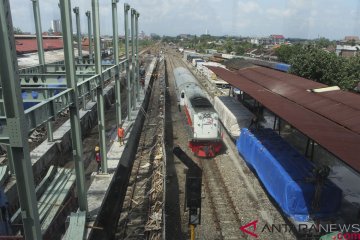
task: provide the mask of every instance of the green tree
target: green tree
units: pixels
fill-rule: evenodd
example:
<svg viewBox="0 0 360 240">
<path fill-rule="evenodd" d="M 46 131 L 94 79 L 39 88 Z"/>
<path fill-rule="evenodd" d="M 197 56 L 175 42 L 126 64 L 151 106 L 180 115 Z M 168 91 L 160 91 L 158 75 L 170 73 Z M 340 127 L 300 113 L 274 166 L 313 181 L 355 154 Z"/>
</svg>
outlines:
<svg viewBox="0 0 360 240">
<path fill-rule="evenodd" d="M 234 50 L 233 45 L 233 44 L 232 40 L 227 40 L 224 45 L 224 50 L 228 53 L 232 52 Z"/>
<path fill-rule="evenodd" d="M 296 45 L 282 45 L 275 50 L 275 53 L 278 58 L 280 62 L 289 63 L 290 63 L 290 60 L 295 56 L 299 54 L 303 51 L 302 45 L 298 44 L 294 44 Z"/>
<path fill-rule="evenodd" d="M 338 86 L 344 89 L 353 90 L 360 81 L 360 56 L 356 56 L 348 59 L 344 59 L 343 75 L 339 81 Z"/>
<path fill-rule="evenodd" d="M 358 56 L 347 59 L 338 56 L 334 53 L 329 53 L 315 47 L 309 47 L 307 51 L 303 51 L 295 56 L 290 60 L 291 68 L 291 73 L 309 79 L 331 86 L 336 85 L 343 89 L 348 90 L 353 90 L 356 85 L 359 81 L 360 77 L 360 57 Z"/>
<path fill-rule="evenodd" d="M 23 32 L 19 27 L 15 27 L 13 28 L 14 34 L 23 34 Z"/>
<path fill-rule="evenodd" d="M 318 39 L 315 42 L 316 46 L 320 48 L 326 48 L 333 44 L 329 39 L 323 37 Z"/>
<path fill-rule="evenodd" d="M 312 47 L 309 47 L 307 51 L 304 51 L 292 57 L 289 62 L 291 65 L 291 72 L 297 75 L 319 82 L 330 85 L 335 85 L 341 74 L 341 70 L 343 63 L 339 57 L 332 53 L 328 53 L 320 49 Z"/>
</svg>

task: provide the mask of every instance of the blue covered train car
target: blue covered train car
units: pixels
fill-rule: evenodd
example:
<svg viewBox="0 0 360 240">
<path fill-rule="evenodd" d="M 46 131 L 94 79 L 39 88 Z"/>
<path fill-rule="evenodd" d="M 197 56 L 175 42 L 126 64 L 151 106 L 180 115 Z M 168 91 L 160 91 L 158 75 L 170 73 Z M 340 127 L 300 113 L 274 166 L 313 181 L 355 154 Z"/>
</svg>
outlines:
<svg viewBox="0 0 360 240">
<path fill-rule="evenodd" d="M 334 184 L 326 179 L 324 184 L 321 187 L 321 192 L 320 197 L 315 198 L 315 194 L 317 183 L 314 173 L 315 165 L 300 154 L 285 141 L 280 136 L 270 129 L 262 129 L 250 131 L 244 127 L 236 144 L 239 152 L 243 157 L 249 167 L 253 169 L 256 173 L 269 193 L 272 197 L 282 209 L 285 214 L 299 222 L 308 221 L 311 219 L 324 219 L 335 216 L 341 205 L 342 191 Z"/>
<path fill-rule="evenodd" d="M 283 63 L 276 63 L 274 67 L 274 69 L 285 72 L 289 72 L 291 65 Z"/>
</svg>

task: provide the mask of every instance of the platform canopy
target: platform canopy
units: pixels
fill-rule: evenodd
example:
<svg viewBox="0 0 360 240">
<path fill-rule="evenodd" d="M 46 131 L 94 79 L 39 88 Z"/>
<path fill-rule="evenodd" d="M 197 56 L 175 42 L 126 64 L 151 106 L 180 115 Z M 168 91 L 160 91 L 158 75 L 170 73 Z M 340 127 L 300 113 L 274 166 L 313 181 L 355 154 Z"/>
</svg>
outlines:
<svg viewBox="0 0 360 240">
<path fill-rule="evenodd" d="M 360 143 L 360 95 L 332 88 L 328 89 L 326 85 L 293 75 L 262 67 L 256 66 L 245 68 L 235 71 L 230 71 L 226 69 L 217 67 L 208 67 L 218 76 L 233 86 L 243 91 L 255 99 L 272 112 L 289 123 L 294 127 L 313 140 L 358 172 L 360 172 L 360 159 L 359 155 Z"/>
</svg>

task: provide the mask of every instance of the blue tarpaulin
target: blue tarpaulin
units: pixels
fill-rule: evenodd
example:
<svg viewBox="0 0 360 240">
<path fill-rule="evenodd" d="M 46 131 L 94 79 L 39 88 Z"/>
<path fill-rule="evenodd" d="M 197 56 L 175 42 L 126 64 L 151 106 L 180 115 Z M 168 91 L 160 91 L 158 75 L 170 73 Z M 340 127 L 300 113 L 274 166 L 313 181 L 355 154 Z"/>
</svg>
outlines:
<svg viewBox="0 0 360 240">
<path fill-rule="evenodd" d="M 285 72 L 288 72 L 291 66 L 292 65 L 282 63 L 279 63 L 275 64 L 275 69 Z"/>
<path fill-rule="evenodd" d="M 268 192 L 287 215 L 297 221 L 307 221 L 311 218 L 325 218 L 335 216 L 341 205 L 342 191 L 335 185 L 331 181 L 327 180 L 321 189 L 321 197 L 319 201 L 320 209 L 314 209 L 312 206 L 316 186 L 313 174 L 314 167 L 313 163 L 300 154 L 277 134 L 270 129 L 262 129 L 250 131 L 244 127 L 237 141 L 237 148 L 239 152 L 244 158 L 246 162 L 257 174 Z"/>
</svg>

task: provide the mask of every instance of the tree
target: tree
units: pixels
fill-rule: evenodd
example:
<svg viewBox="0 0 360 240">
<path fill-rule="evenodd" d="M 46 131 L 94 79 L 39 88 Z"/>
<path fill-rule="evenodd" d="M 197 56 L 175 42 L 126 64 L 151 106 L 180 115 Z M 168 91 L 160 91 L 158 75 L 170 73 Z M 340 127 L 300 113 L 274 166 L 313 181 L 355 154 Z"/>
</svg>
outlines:
<svg viewBox="0 0 360 240">
<path fill-rule="evenodd" d="M 19 27 L 15 27 L 13 28 L 14 34 L 23 34 L 23 32 Z"/>
<path fill-rule="evenodd" d="M 320 48 L 326 48 L 333 44 L 329 39 L 322 37 L 318 39 L 315 42 L 316 46 L 318 46 Z"/>
<path fill-rule="evenodd" d="M 227 39 L 224 45 L 224 48 L 227 53 L 229 53 L 233 51 L 234 50 L 232 41 L 228 39 L 228 41 Z"/>
<path fill-rule="evenodd" d="M 342 88 L 350 90 L 354 90 L 354 89 L 360 81 L 360 56 L 356 56 L 348 59 L 344 59 L 345 63 L 344 62 L 343 74 L 342 78 L 340 80 L 338 85 Z"/>
<path fill-rule="evenodd" d="M 330 85 L 336 85 L 334 84 L 339 77 L 339 73 L 342 67 L 342 63 L 338 57 L 334 54 L 326 52 L 320 49 L 312 47 L 308 47 L 308 51 L 304 51 L 292 57 L 289 62 L 291 65 L 291 72 L 297 75 L 319 82 Z"/>
<path fill-rule="evenodd" d="M 292 58 L 303 51 L 303 49 L 302 45 L 298 44 L 294 44 L 296 45 L 282 45 L 275 50 L 275 53 L 278 58 L 280 62 L 289 63 Z"/>
<path fill-rule="evenodd" d="M 343 89 L 348 90 L 353 90 L 356 85 L 359 81 L 360 77 L 360 57 L 358 56 L 347 59 L 338 56 L 334 53 L 329 53 L 318 48 L 314 47 L 308 47 L 308 49 L 292 57 L 290 61 L 291 67 L 291 73 L 309 79 L 328 85 L 332 86 L 336 85 Z"/>
</svg>

